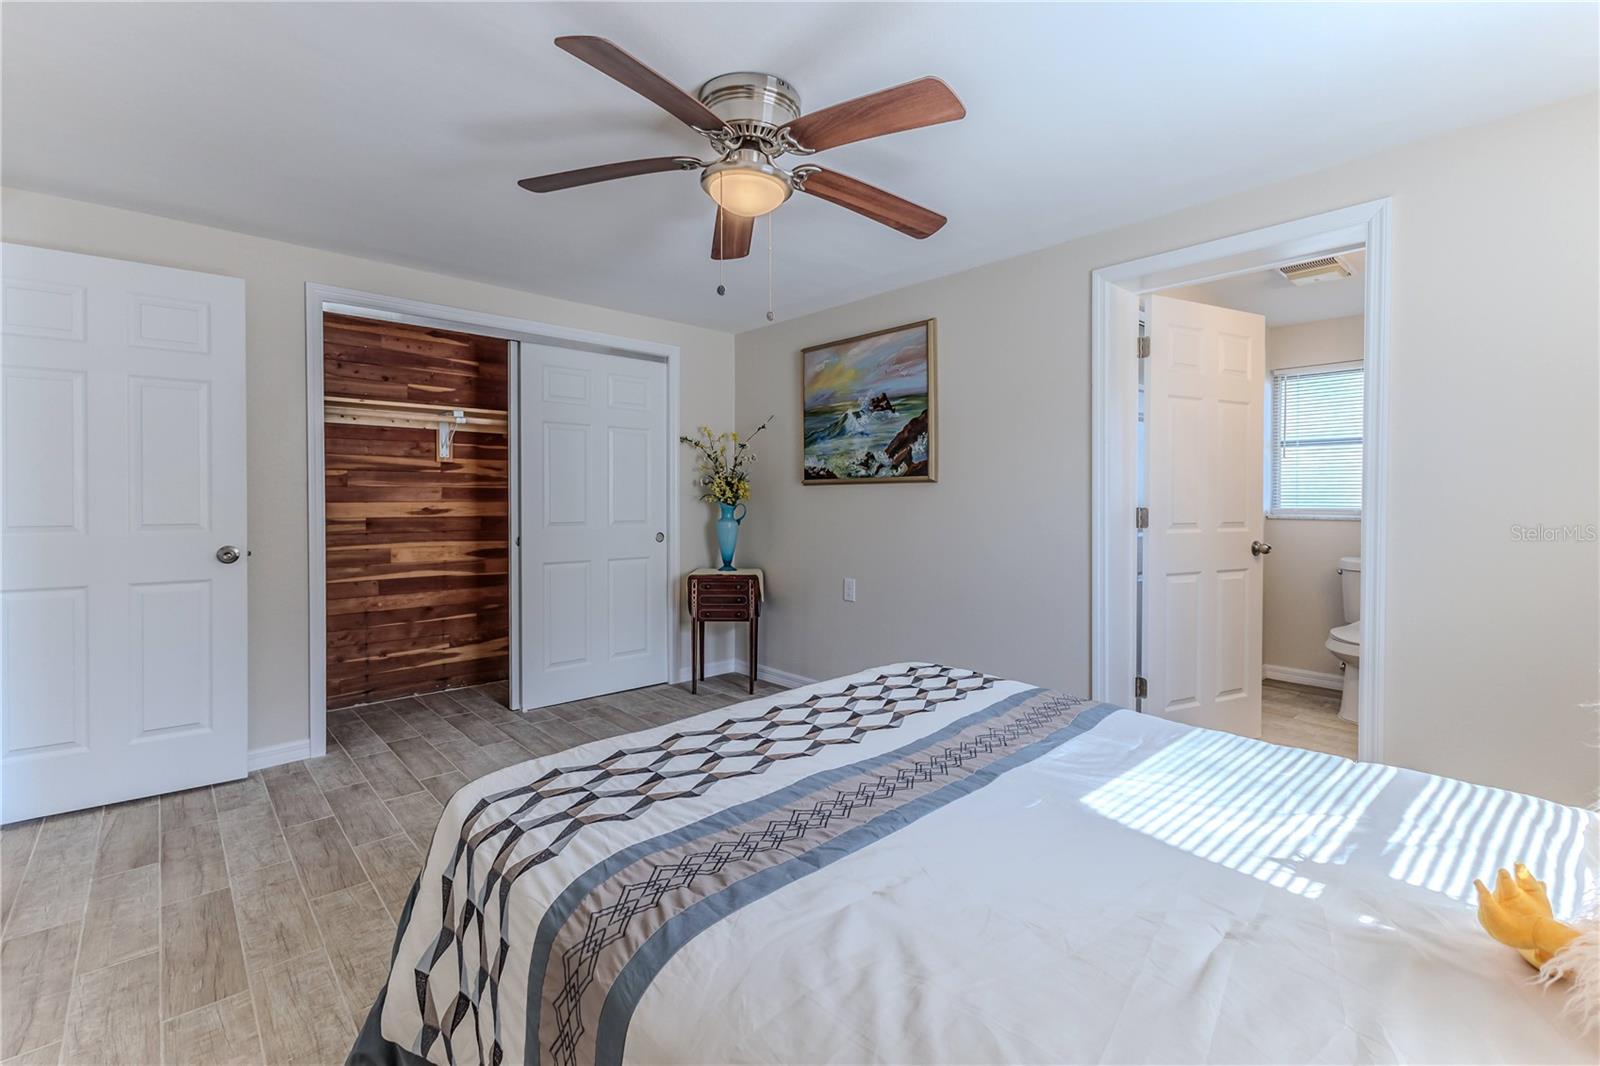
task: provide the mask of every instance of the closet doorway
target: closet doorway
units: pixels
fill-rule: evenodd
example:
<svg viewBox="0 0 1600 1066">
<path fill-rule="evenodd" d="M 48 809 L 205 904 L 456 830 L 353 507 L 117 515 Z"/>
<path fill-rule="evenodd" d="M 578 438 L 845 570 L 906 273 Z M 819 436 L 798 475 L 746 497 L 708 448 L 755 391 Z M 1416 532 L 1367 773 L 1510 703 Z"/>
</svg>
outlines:
<svg viewBox="0 0 1600 1066">
<path fill-rule="evenodd" d="M 512 341 L 325 312 L 323 316 L 324 450 L 327 708 L 331 709 L 510 680 L 510 494 L 508 478 L 508 371 Z"/>
<path fill-rule="evenodd" d="M 309 601 L 309 755 L 323 754 L 328 710 L 457 689 L 456 699 L 489 696 L 513 710 L 528 710 L 670 681 L 677 670 L 676 422 L 678 365 L 675 347 L 308 283 L 307 353 Z"/>
</svg>

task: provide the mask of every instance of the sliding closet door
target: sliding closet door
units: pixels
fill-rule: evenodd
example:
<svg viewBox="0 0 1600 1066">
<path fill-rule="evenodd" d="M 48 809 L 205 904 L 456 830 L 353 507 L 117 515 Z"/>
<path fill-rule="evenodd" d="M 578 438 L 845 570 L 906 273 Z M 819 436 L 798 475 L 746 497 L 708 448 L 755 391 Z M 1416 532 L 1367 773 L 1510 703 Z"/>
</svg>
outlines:
<svg viewBox="0 0 1600 1066">
<path fill-rule="evenodd" d="M 669 578 L 666 565 L 667 462 L 666 366 L 655 361 L 524 344 L 520 363 L 521 619 L 523 707 L 534 708 L 668 681 Z"/>
</svg>

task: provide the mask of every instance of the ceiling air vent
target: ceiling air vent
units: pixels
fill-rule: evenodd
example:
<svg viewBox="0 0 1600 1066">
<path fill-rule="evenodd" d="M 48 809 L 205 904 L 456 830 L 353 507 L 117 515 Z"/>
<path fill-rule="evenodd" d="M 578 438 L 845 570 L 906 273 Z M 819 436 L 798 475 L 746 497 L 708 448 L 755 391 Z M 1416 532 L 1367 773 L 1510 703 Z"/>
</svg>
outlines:
<svg viewBox="0 0 1600 1066">
<path fill-rule="evenodd" d="M 1295 285 L 1305 285 L 1319 282 L 1337 280 L 1351 276 L 1353 272 L 1340 255 L 1323 257 L 1283 266 L 1278 268 L 1281 275 Z"/>
</svg>

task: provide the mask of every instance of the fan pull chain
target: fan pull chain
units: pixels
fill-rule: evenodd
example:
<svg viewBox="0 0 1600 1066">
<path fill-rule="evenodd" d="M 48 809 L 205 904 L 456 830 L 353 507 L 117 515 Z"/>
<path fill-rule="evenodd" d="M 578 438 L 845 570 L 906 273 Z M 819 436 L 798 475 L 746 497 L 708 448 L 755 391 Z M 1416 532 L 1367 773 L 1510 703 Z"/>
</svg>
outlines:
<svg viewBox="0 0 1600 1066">
<path fill-rule="evenodd" d="M 768 232 L 769 272 L 768 308 L 766 314 L 766 320 L 772 323 L 775 319 L 773 305 L 774 305 L 773 258 L 775 211 L 768 214 L 768 224 L 766 228 Z"/>
<path fill-rule="evenodd" d="M 724 213 L 719 204 L 716 221 L 717 231 L 718 275 L 717 295 L 722 296 L 726 294 L 726 287 L 724 283 L 726 254 Z"/>
</svg>

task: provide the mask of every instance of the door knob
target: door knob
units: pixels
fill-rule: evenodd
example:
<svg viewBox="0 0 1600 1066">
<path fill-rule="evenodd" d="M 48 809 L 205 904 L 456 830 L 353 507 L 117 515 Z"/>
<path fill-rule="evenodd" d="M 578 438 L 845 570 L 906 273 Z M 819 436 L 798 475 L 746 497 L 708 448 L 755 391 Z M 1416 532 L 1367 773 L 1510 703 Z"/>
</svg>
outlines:
<svg viewBox="0 0 1600 1066">
<path fill-rule="evenodd" d="M 664 532 L 657 532 L 655 535 L 656 542 L 660 543 L 664 541 Z"/>
<path fill-rule="evenodd" d="M 240 550 L 236 547 L 232 545 L 224 545 L 216 551 L 215 556 L 220 563 L 227 564 L 232 564 L 238 561 L 241 556 Z"/>
<path fill-rule="evenodd" d="M 1251 552 L 1253 556 L 1258 557 L 1266 555 L 1271 553 L 1272 549 L 1271 545 L 1258 540 L 1251 543 Z"/>
</svg>

